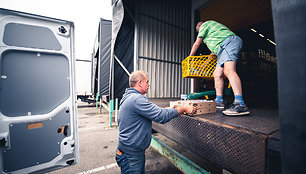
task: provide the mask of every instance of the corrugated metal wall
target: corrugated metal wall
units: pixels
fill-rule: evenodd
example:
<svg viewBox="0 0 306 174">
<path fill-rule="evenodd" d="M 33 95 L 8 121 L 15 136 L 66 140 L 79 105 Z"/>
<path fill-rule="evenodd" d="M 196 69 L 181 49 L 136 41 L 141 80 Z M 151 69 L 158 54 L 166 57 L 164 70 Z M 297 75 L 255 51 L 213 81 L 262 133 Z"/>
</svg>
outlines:
<svg viewBox="0 0 306 174">
<path fill-rule="evenodd" d="M 188 56 L 191 48 L 190 41 L 191 34 L 190 29 L 191 21 L 191 1 L 187 0 L 139 0 L 138 5 L 138 69 L 148 72 L 151 87 L 150 88 L 147 95 L 150 98 L 169 98 L 180 97 L 180 94 L 190 93 L 191 84 L 189 79 L 183 79 L 182 76 L 181 63 L 184 58 Z"/>
</svg>

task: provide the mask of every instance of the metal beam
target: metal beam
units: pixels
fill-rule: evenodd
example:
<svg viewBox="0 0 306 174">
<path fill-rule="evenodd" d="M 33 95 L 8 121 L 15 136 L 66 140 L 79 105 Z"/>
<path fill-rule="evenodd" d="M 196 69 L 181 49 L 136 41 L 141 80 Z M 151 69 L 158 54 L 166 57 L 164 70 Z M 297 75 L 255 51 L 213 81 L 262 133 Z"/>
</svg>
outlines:
<svg viewBox="0 0 306 174">
<path fill-rule="evenodd" d="M 162 62 L 173 64 L 176 64 L 181 65 L 181 63 L 180 62 L 176 62 L 164 60 L 155 58 L 147 57 L 143 56 L 139 56 L 139 58 L 150 60 Z"/>
<path fill-rule="evenodd" d="M 107 106 L 105 103 L 104 104 L 102 100 L 100 100 L 100 105 L 105 108 L 108 112 L 110 112 L 110 108 L 108 104 Z"/>
<path fill-rule="evenodd" d="M 139 24 L 138 26 L 139 20 L 139 2 L 140 4 L 139 0 L 135 0 L 135 15 L 134 26 L 135 24 L 134 29 L 134 66 L 133 64 L 134 68 L 134 71 L 138 70 L 138 61 L 139 49 L 138 45 L 139 39 Z"/>
<path fill-rule="evenodd" d="M 115 54 L 114 57 L 115 59 L 118 63 L 128 75 L 129 77 L 131 75 L 124 65 L 122 63 Z"/>
<path fill-rule="evenodd" d="M 184 173 L 189 174 L 191 173 L 196 174 L 209 174 L 211 173 L 203 169 L 199 166 L 188 159 L 173 149 L 162 142 L 158 139 L 156 137 L 152 136 L 151 142 L 151 146 L 162 155 L 166 157 L 169 161 L 181 171 Z"/>
</svg>

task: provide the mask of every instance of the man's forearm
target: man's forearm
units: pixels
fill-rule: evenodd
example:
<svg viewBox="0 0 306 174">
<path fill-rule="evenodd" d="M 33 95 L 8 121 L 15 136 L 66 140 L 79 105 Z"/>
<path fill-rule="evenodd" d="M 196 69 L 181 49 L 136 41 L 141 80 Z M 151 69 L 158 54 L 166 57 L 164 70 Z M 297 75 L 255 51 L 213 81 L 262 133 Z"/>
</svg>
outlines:
<svg viewBox="0 0 306 174">
<path fill-rule="evenodd" d="M 194 43 L 193 45 L 189 56 L 193 56 L 196 52 L 201 43 L 202 43 L 203 39 L 204 38 L 199 37 L 201 38 L 197 38 L 197 39 Z"/>
<path fill-rule="evenodd" d="M 193 56 L 196 52 L 199 46 L 198 44 L 194 43 L 189 56 Z"/>
<path fill-rule="evenodd" d="M 163 109 L 177 109 L 178 113 L 178 115 L 180 115 L 184 113 L 185 111 L 186 113 L 186 109 L 187 110 L 185 106 L 181 106 L 179 107 L 175 106 L 173 107 L 166 107 Z"/>
</svg>

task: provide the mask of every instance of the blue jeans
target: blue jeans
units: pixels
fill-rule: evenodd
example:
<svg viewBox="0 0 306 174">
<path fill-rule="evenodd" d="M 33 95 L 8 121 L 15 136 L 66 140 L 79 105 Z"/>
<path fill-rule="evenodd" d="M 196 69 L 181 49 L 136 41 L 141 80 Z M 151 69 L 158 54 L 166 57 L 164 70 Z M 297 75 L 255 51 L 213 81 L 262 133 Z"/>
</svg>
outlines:
<svg viewBox="0 0 306 174">
<path fill-rule="evenodd" d="M 116 161 L 118 165 L 121 169 L 121 174 L 145 174 L 145 153 L 139 155 L 135 155 L 124 153 L 117 149 L 116 152 Z"/>
</svg>

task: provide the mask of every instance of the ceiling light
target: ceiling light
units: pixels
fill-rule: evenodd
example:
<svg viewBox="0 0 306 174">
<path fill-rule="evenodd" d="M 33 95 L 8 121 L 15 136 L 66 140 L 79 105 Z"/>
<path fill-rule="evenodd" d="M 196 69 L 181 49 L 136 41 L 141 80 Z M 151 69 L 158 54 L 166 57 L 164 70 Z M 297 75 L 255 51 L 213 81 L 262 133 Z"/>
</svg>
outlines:
<svg viewBox="0 0 306 174">
<path fill-rule="evenodd" d="M 276 46 L 276 43 L 269 39 L 267 39 L 269 42 Z"/>
</svg>

